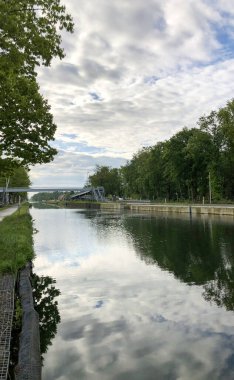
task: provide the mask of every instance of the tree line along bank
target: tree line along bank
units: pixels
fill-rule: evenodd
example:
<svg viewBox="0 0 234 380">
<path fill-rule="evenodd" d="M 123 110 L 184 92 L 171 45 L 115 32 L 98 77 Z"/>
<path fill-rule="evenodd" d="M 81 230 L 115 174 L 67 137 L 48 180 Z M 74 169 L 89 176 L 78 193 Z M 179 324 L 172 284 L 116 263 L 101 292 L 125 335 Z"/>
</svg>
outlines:
<svg viewBox="0 0 234 380">
<path fill-rule="evenodd" d="M 106 166 L 97 166 L 94 174 L 89 176 L 87 185 L 98 186 L 104 186 L 107 195 L 113 195 L 130 198 L 160 200 L 185 200 L 202 202 L 203 198 L 208 201 L 211 194 L 212 201 L 221 201 L 234 200 L 234 100 L 230 100 L 225 106 L 217 111 L 213 111 L 207 116 L 201 117 L 198 122 L 198 128 L 184 128 L 168 140 L 149 147 L 145 147 L 136 153 L 130 161 L 119 169 Z"/>
</svg>

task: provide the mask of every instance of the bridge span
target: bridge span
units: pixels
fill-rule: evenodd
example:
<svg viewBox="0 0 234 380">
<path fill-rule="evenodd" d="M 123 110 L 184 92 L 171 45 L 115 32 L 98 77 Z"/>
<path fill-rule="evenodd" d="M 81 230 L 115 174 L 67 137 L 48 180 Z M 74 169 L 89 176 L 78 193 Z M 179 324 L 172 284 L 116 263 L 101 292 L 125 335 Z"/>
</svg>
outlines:
<svg viewBox="0 0 234 380">
<path fill-rule="evenodd" d="M 56 187 L 51 188 L 45 187 L 8 187 L 7 190 L 4 186 L 3 188 L 0 188 L 0 193 L 3 192 L 13 193 L 32 192 L 38 193 L 39 192 L 52 192 L 59 191 L 64 192 L 71 191 L 78 192 L 86 190 L 88 188 L 74 187 L 60 187 L 62 188 Z"/>
<path fill-rule="evenodd" d="M 13 193 L 26 193 L 31 192 L 35 193 L 44 192 L 74 192 L 72 193 L 74 194 L 70 195 L 70 199 L 75 200 L 88 200 L 105 201 L 105 191 L 103 187 L 101 186 L 97 186 L 99 187 L 87 187 L 83 188 L 77 187 L 55 187 L 51 188 L 45 187 L 16 187 L 0 188 L 0 194 L 2 193 L 3 199 L 5 196 L 8 200 L 8 194 Z"/>
</svg>

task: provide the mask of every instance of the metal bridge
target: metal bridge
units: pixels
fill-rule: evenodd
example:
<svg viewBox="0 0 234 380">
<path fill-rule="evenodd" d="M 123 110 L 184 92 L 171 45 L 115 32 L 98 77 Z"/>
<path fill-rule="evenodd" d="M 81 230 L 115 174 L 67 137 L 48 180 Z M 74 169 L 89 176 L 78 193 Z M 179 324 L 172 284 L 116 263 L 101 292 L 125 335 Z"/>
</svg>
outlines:
<svg viewBox="0 0 234 380">
<path fill-rule="evenodd" d="M 4 186 L 3 188 L 0 188 L 0 193 L 2 192 L 13 193 L 32 192 L 37 192 L 35 193 L 42 192 L 52 192 L 59 191 L 63 192 L 74 191 L 80 191 L 85 190 L 85 188 L 73 187 L 61 187 L 63 188 L 56 187 L 52 188 L 44 187 L 8 187 L 7 190 Z"/>
<path fill-rule="evenodd" d="M 92 200 L 101 201 L 105 201 L 105 191 L 103 187 L 99 186 L 100 187 L 87 187 L 83 188 L 77 187 L 60 187 L 62 188 L 56 187 L 51 188 L 45 187 L 16 187 L 0 188 L 0 193 L 6 194 L 13 193 L 26 193 L 31 192 L 35 193 L 44 192 L 73 192 L 75 193 L 70 196 L 70 199 Z"/>
<path fill-rule="evenodd" d="M 88 200 L 105 201 L 105 192 L 104 187 L 98 186 L 100 187 L 91 187 L 85 188 L 81 190 L 75 194 L 70 196 L 70 199 L 76 200 L 74 199 Z"/>
</svg>

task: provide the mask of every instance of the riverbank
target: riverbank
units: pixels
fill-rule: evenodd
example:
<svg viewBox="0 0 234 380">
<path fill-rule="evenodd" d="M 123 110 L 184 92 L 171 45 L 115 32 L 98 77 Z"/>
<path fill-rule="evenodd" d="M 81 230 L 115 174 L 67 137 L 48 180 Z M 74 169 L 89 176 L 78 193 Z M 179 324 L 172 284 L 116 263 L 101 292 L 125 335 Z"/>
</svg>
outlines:
<svg viewBox="0 0 234 380">
<path fill-rule="evenodd" d="M 205 214 L 208 215 L 225 215 L 234 216 L 234 205 L 208 205 L 176 204 L 158 204 L 142 202 L 134 202 L 128 201 L 118 202 L 93 202 L 71 201 L 65 202 L 56 202 L 56 206 L 57 205 L 61 207 L 78 208 L 92 209 L 111 210 L 127 210 L 139 212 L 154 213 L 185 213 L 193 215 Z"/>
<path fill-rule="evenodd" d="M 0 275 L 5 273 L 9 273 L 16 274 L 19 268 L 23 267 L 27 261 L 32 260 L 34 256 L 33 245 L 33 237 L 32 239 L 33 232 L 32 219 L 29 213 L 29 208 L 28 204 L 23 204 L 18 210 L 16 207 L 16 210 L 12 215 L 4 217 L 3 221 L 0 224 Z"/>
<path fill-rule="evenodd" d="M 128 203 L 128 207 L 131 211 L 144 212 L 149 212 L 153 213 L 157 212 L 178 213 L 185 213 L 193 215 L 205 214 L 210 215 L 225 215 L 234 216 L 234 205 L 172 205 L 164 204 L 166 205 L 158 204 L 150 204 L 132 203 Z"/>
<path fill-rule="evenodd" d="M 39 325 L 38 316 L 34 309 L 33 305 L 32 290 L 30 280 L 30 267 L 26 274 L 27 268 L 22 270 L 25 265 L 34 258 L 33 239 L 33 229 L 32 218 L 29 212 L 29 205 L 25 203 L 19 208 L 16 206 L 5 210 L 4 220 L 0 224 L 0 379 L 7 379 L 7 374 L 9 369 L 10 353 L 10 345 L 12 337 L 12 326 L 14 310 L 14 304 L 18 296 L 18 290 L 22 306 L 20 313 L 23 313 L 23 319 L 17 321 L 22 327 L 19 350 L 19 360 L 16 359 L 16 363 L 11 358 L 11 366 L 10 370 L 14 371 L 14 365 L 18 362 L 17 370 L 15 373 L 16 379 L 41 379 Z M 15 291 L 15 285 L 17 274 L 19 279 L 16 284 L 20 287 Z M 5 216 L 6 212 L 9 214 L 14 212 L 11 216 Z M 28 282 L 27 288 L 23 283 Z M 35 364 L 35 357 L 37 360 Z"/>
</svg>

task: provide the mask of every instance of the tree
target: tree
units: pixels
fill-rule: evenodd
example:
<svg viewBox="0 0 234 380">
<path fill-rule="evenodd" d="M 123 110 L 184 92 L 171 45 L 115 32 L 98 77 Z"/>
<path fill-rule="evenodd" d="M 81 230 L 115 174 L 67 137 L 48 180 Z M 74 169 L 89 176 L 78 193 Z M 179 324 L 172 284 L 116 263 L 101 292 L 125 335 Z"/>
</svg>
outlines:
<svg viewBox="0 0 234 380">
<path fill-rule="evenodd" d="M 33 273 L 32 278 L 33 290 L 33 294 L 35 305 L 35 309 L 38 313 L 39 317 L 40 341 L 41 355 L 45 354 L 52 343 L 52 340 L 55 336 L 57 332 L 57 325 L 61 320 L 58 308 L 58 302 L 54 299 L 60 295 L 60 290 L 55 287 L 56 280 L 55 280 L 48 276 L 39 276 Z"/>
<path fill-rule="evenodd" d="M 150 190 L 151 198 L 156 199 L 164 199 L 168 197 L 169 187 L 169 183 L 167 178 L 165 175 L 165 161 L 164 154 L 166 143 L 164 142 L 160 142 L 151 148 L 150 153 L 150 164 L 149 162 L 150 177 L 149 181 L 150 185 Z"/>
<path fill-rule="evenodd" d="M 185 157 L 190 160 L 191 164 L 190 168 L 194 190 L 193 190 L 196 197 L 200 199 L 205 195 L 208 199 L 209 189 L 209 182 L 208 180 L 209 174 L 212 170 L 213 164 L 215 160 L 216 155 L 216 151 L 210 134 L 205 131 L 202 131 L 198 129 L 193 129 L 193 134 L 189 139 L 186 147 L 184 151 L 185 153 Z"/>
<path fill-rule="evenodd" d="M 103 186 L 105 190 L 106 195 L 121 195 L 122 191 L 121 186 L 121 177 L 118 169 L 114 168 L 111 168 L 107 166 L 98 166 L 97 164 L 95 172 L 93 175 L 89 176 L 89 182 L 92 186 L 96 187 L 99 186 Z"/>
<path fill-rule="evenodd" d="M 9 174 L 9 170 L 6 175 L 5 173 L 0 174 L 0 187 L 5 188 L 5 190 L 8 186 L 11 187 L 29 187 L 31 183 L 28 172 L 24 167 L 16 166 L 12 168 L 10 177 Z M 10 193 L 10 198 L 13 202 L 18 200 L 19 194 L 21 198 L 21 199 L 25 199 L 27 197 L 27 193 Z M 3 200 L 6 201 L 6 199 Z"/>
<path fill-rule="evenodd" d="M 53 122 L 53 117 L 49 111 L 50 107 L 40 94 L 38 86 L 34 78 L 28 78 L 24 76 L 19 76 L 11 75 L 1 81 L 3 73 L 0 72 L 0 81 L 2 85 L 0 95 L 0 153 L 5 156 L 13 158 L 19 161 L 21 165 L 27 166 L 28 164 L 45 163 L 51 161 L 53 157 L 56 153 L 56 149 L 52 148 L 49 143 L 53 138 L 57 126 Z"/>
<path fill-rule="evenodd" d="M 208 116 L 204 116 L 200 118 L 198 123 L 201 130 L 209 133 L 212 139 L 215 149 L 215 157 L 213 161 L 211 170 L 212 174 L 213 188 L 215 189 L 217 198 L 234 198 L 234 100 L 227 102 L 225 107 L 221 108 L 217 111 L 212 111 Z"/>
<path fill-rule="evenodd" d="M 1 59 L 2 65 L 14 64 L 14 69 L 20 73 L 35 75 L 35 67 L 41 64 L 49 66 L 53 57 L 58 57 L 61 59 L 65 56 L 63 48 L 61 46 L 61 36 L 58 31 L 64 29 L 70 32 L 74 30 L 71 16 L 67 14 L 64 6 L 60 4 L 60 0 L 9 0 L 11 1 L 0 0 L 0 7 L 1 11 L 0 18 L 0 37 Z"/>
<path fill-rule="evenodd" d="M 48 105 L 39 92 L 39 87 L 36 81 L 36 67 L 41 65 L 49 66 L 53 57 L 64 58 L 64 52 L 61 46 L 61 36 L 59 30 L 73 31 L 73 23 L 70 15 L 66 13 L 65 7 L 60 4 L 60 0 L 14 0 L 8 1 L 0 0 L 0 85 L 1 89 L 0 96 L 0 156 L 16 159 L 23 165 L 47 162 L 51 161 L 56 153 L 56 149 L 49 147 L 49 142 L 53 139 L 56 128 Z"/>
<path fill-rule="evenodd" d="M 193 178 L 191 170 L 192 163 L 190 157 L 186 155 L 186 148 L 189 140 L 194 133 L 194 129 L 190 130 L 184 127 L 183 130 L 179 132 L 170 138 L 165 144 L 163 155 L 165 162 L 164 169 L 167 180 L 170 186 L 168 188 L 168 198 L 176 198 L 178 193 L 180 198 L 187 197 L 193 199 L 194 195 L 194 189 Z"/>
<path fill-rule="evenodd" d="M 150 194 L 150 175 L 151 177 L 150 168 L 150 161 L 151 157 L 150 154 L 151 148 L 145 148 L 144 148 L 137 152 L 133 157 L 122 170 L 124 187 L 124 191 L 127 196 L 132 196 L 135 198 L 149 198 Z"/>
</svg>

